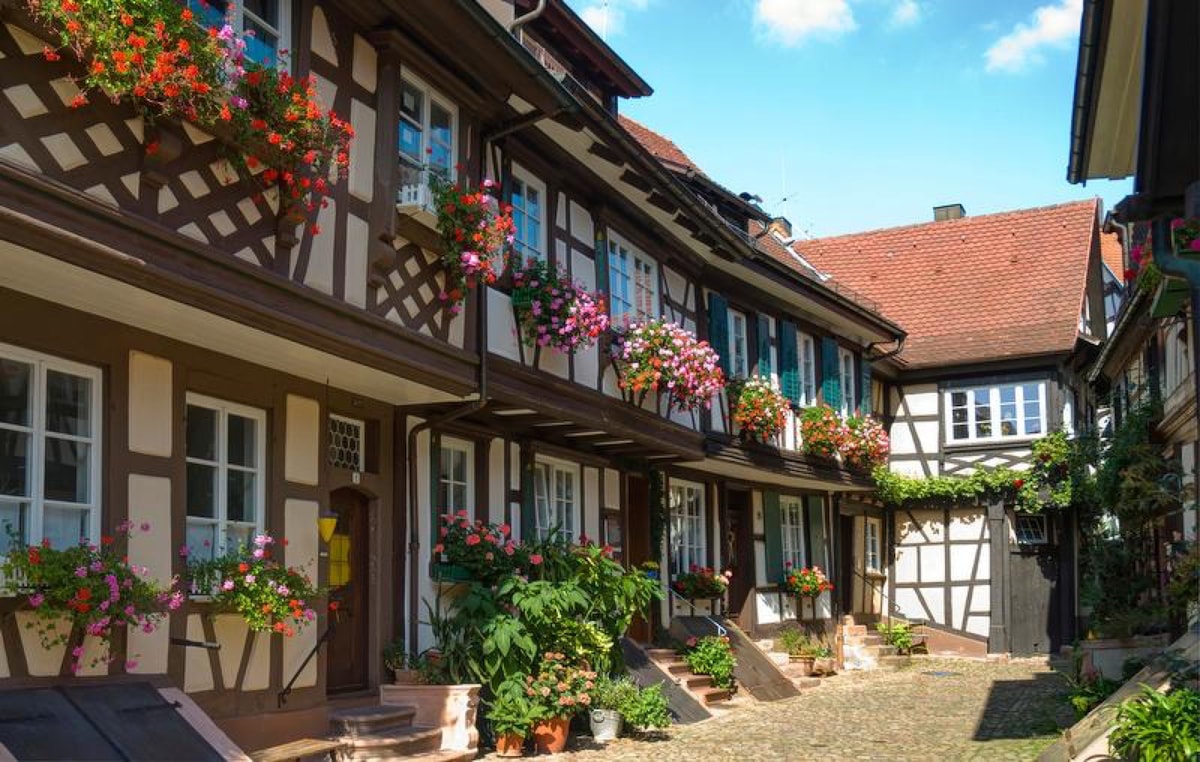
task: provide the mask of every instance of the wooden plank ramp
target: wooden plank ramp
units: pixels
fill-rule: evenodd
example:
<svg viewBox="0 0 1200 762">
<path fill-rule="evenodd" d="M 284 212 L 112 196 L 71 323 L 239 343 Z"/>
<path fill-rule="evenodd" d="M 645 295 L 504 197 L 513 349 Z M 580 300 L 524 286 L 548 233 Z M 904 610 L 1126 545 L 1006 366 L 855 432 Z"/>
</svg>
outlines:
<svg viewBox="0 0 1200 762">
<path fill-rule="evenodd" d="M 756 699 L 762 701 L 773 701 L 797 696 L 801 693 L 793 682 L 739 627 L 723 617 L 677 617 L 671 621 L 671 634 L 683 641 L 690 637 L 701 637 L 718 634 L 717 624 L 724 628 L 737 661 L 734 675 L 740 686 Z"/>
<path fill-rule="evenodd" d="M 626 666 L 635 682 L 640 686 L 645 687 L 655 684 L 661 684 L 663 693 L 668 700 L 670 715 L 676 724 L 689 724 L 711 718 L 710 712 L 685 689 L 676 683 L 675 679 L 647 656 L 642 647 L 628 638 L 622 638 L 621 645 Z"/>
</svg>

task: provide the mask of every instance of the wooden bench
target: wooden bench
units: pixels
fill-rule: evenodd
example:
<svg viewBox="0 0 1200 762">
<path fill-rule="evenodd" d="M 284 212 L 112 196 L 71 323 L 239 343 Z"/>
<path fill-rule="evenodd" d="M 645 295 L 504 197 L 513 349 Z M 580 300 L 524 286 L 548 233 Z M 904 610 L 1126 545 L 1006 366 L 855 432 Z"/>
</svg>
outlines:
<svg viewBox="0 0 1200 762">
<path fill-rule="evenodd" d="M 324 758 L 336 761 L 340 758 L 342 752 L 346 746 L 344 742 L 325 739 L 318 739 L 306 738 L 256 751 L 249 755 L 254 762 L 295 762 L 299 760 L 318 758 Z"/>
</svg>

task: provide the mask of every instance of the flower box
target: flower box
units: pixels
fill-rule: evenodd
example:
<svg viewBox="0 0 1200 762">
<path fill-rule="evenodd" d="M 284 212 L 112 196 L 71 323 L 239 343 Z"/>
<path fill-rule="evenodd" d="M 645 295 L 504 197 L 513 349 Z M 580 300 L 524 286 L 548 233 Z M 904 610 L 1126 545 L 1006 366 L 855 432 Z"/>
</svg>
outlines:
<svg viewBox="0 0 1200 762">
<path fill-rule="evenodd" d="M 432 565 L 431 572 L 431 579 L 438 582 L 447 583 L 458 583 L 471 581 L 473 577 L 469 571 L 465 567 L 455 564 L 440 562 L 436 562 Z"/>
</svg>

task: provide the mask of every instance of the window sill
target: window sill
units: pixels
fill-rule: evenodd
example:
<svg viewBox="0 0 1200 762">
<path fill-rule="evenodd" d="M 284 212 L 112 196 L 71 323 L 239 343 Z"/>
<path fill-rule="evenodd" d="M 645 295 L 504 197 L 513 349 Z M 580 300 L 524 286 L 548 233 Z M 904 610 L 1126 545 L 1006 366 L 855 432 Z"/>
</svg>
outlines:
<svg viewBox="0 0 1200 762">
<path fill-rule="evenodd" d="M 1029 435 L 1007 437 L 992 439 L 947 440 L 944 446 L 947 451 L 954 450 L 992 450 L 1005 447 L 1029 445 L 1045 436 L 1044 434 Z"/>
</svg>

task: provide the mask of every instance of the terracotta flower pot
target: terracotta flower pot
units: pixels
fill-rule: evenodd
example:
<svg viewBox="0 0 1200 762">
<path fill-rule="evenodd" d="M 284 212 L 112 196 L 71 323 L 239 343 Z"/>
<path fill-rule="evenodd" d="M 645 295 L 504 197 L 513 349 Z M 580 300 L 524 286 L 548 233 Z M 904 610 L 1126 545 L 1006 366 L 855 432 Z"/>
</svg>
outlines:
<svg viewBox="0 0 1200 762">
<path fill-rule="evenodd" d="M 394 684 L 401 685 L 410 685 L 421 684 L 421 674 L 419 670 L 407 669 L 393 669 Z"/>
<path fill-rule="evenodd" d="M 524 753 L 525 737 L 515 734 L 504 734 L 496 736 L 496 751 L 498 756 L 503 757 L 522 757 Z"/>
<path fill-rule="evenodd" d="M 790 655 L 789 659 L 793 664 L 797 664 L 801 672 L 804 676 L 808 676 L 812 675 L 814 666 L 815 656 L 797 655 Z"/>
<path fill-rule="evenodd" d="M 570 717 L 557 717 L 540 721 L 533 726 L 533 737 L 536 750 L 540 753 L 559 753 L 565 750 L 567 744 Z"/>
</svg>

